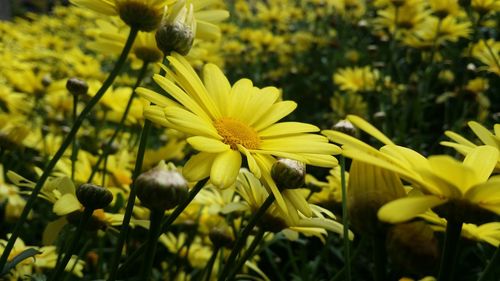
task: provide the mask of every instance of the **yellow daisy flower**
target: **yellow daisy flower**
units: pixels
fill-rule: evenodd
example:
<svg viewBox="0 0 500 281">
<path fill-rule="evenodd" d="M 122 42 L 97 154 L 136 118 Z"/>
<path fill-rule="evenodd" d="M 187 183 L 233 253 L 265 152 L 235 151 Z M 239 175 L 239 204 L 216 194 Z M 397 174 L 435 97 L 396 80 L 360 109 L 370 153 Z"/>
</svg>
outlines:
<svg viewBox="0 0 500 281">
<path fill-rule="evenodd" d="M 175 2 L 175 0 L 71 0 L 72 3 L 78 6 L 85 7 L 102 14 L 109 16 L 118 16 L 128 25 L 141 31 L 151 31 L 156 29 L 160 23 L 166 7 L 168 3 Z"/>
<path fill-rule="evenodd" d="M 373 70 L 369 65 L 364 67 L 356 67 L 352 68 L 350 67 L 340 69 L 333 75 L 333 79 L 334 83 L 338 85 L 341 90 L 346 91 L 354 92 L 363 91 L 371 91 L 375 90 L 375 87 L 379 78 L 380 78 L 380 74 L 377 70 Z"/>
<path fill-rule="evenodd" d="M 482 14 L 486 14 L 490 12 L 496 12 L 500 11 L 500 0 L 472 0 L 471 3 L 471 7 L 476 11 Z"/>
<path fill-rule="evenodd" d="M 431 9 L 437 17 L 442 18 L 443 18 L 449 15 L 455 15 L 459 13 L 460 9 L 460 7 L 457 0 L 429 0 L 429 4 Z"/>
<path fill-rule="evenodd" d="M 286 210 L 285 202 L 270 175 L 270 171 L 276 157 L 291 158 L 311 165 L 330 167 L 337 165 L 337 160 L 331 155 L 340 153 L 340 149 L 322 136 L 309 133 L 320 131 L 317 127 L 309 124 L 297 122 L 277 122 L 293 111 L 297 105 L 292 101 L 279 101 L 280 91 L 275 87 L 256 88 L 249 79 L 241 79 L 231 86 L 219 67 L 208 63 L 203 70 L 203 82 L 183 56 L 176 54 L 168 57 L 170 64 L 165 77 L 156 74 L 153 78 L 156 83 L 168 93 L 170 98 L 145 88 L 138 89 L 138 93 L 156 105 L 147 107 L 144 111 L 145 117 L 156 123 L 175 129 L 188 135 L 187 142 L 196 150 L 201 151 L 187 162 L 183 170 L 184 176 L 190 181 L 198 181 L 209 176 L 212 183 L 219 188 L 228 188 L 234 184 L 242 163 L 242 154 L 245 155 L 249 168 L 258 178 L 262 178 L 275 196 L 279 206 Z"/>
<path fill-rule="evenodd" d="M 481 40 L 473 46 L 472 51 L 472 56 L 480 61 L 486 65 L 486 66 L 480 68 L 496 74 L 500 76 L 500 42 L 494 40 L 494 39 L 490 39 L 486 41 L 485 40 Z"/>
<path fill-rule="evenodd" d="M 500 214 L 500 206 L 498 185 L 500 181 L 500 176 L 489 178 L 497 162 L 500 153 L 496 147 L 488 146 L 479 146 L 471 150 L 462 163 L 446 155 L 431 156 L 427 158 L 410 149 L 396 145 L 378 130 L 362 119 L 356 116 L 348 116 L 349 121 L 386 145 L 379 150 L 373 148 L 356 139 L 338 132 L 324 131 L 332 141 L 343 144 L 343 154 L 347 157 L 397 173 L 424 193 L 420 196 L 408 197 L 397 199 L 381 207 L 377 214 L 380 220 L 391 223 L 403 222 L 413 218 L 431 208 L 439 206 L 445 217 L 459 220 L 463 222 L 472 222 L 488 220 L 490 213 Z"/>
<path fill-rule="evenodd" d="M 469 127 L 478 138 L 481 143 L 494 147 L 496 147 L 500 152 L 500 124 L 494 124 L 494 133 L 491 132 L 486 128 L 479 123 L 474 121 L 471 121 L 467 123 Z M 446 146 L 454 148 L 458 153 L 465 155 L 469 154 L 477 145 L 458 134 L 454 132 L 450 131 L 446 131 L 444 134 L 454 142 L 444 141 L 439 144 Z M 496 167 L 497 171 L 500 170 L 500 158 L 497 159 Z"/>
</svg>

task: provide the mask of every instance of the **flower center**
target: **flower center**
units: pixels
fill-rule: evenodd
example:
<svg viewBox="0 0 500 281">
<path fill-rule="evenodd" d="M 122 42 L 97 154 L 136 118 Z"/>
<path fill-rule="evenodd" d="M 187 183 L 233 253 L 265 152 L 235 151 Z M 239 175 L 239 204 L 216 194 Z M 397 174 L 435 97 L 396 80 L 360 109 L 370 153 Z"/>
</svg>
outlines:
<svg viewBox="0 0 500 281">
<path fill-rule="evenodd" d="M 229 118 L 222 118 L 214 121 L 214 125 L 219 135 L 223 137 L 223 142 L 230 145 L 231 149 L 235 150 L 239 149 L 237 147 L 238 143 L 248 149 L 258 149 L 260 143 L 260 139 L 257 133 L 254 129 L 243 123 L 239 121 Z"/>
</svg>

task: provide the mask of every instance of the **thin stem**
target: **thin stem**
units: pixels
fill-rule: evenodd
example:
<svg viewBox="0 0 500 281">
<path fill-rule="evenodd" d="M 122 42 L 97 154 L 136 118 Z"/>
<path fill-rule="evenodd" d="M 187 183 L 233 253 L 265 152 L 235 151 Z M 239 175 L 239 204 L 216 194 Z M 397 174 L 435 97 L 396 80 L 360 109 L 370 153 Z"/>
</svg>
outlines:
<svg viewBox="0 0 500 281">
<path fill-rule="evenodd" d="M 83 256 L 83 255 L 88 249 L 90 245 L 91 241 L 92 240 L 87 240 L 84 245 L 81 249 L 78 254 L 78 259 L 76 259 L 71 268 L 67 273 L 64 279 L 64 281 L 66 281 L 70 280 L 72 274 L 78 264 L 78 260 L 81 260 Z M 101 238 L 100 240 L 102 240 Z"/>
<path fill-rule="evenodd" d="M 205 178 L 197 183 L 189 193 L 187 200 L 177 206 L 175 210 L 166 218 L 163 219 L 162 226 L 162 233 L 166 232 L 170 226 L 175 220 L 189 204 L 199 192 L 205 185 L 209 178 Z M 145 244 L 142 244 L 138 249 L 133 252 L 119 268 L 115 276 L 119 275 L 126 269 L 140 256 L 144 253 L 145 249 Z M 115 280 L 111 278 L 107 280 Z"/>
<path fill-rule="evenodd" d="M 254 251 L 258 245 L 262 240 L 263 237 L 265 233 L 264 229 L 260 228 L 257 233 L 247 250 L 239 260 L 234 268 L 233 266 L 233 268 L 229 274 L 227 279 L 229 280 L 233 280 L 233 279 L 237 273 L 243 266 L 247 260 L 251 257 Z"/>
<path fill-rule="evenodd" d="M 69 245 L 69 249 L 64 253 L 64 256 L 61 261 L 57 266 L 53 275 L 50 281 L 57 281 L 63 272 L 71 258 L 73 253 L 77 248 L 79 239 L 84 228 L 92 216 L 94 210 L 89 208 L 85 208 L 84 210 L 78 226 L 74 233 L 71 241 Z"/>
<path fill-rule="evenodd" d="M 234 246 L 228 259 L 218 280 L 222 281 L 226 280 L 226 277 L 231 269 L 234 265 L 237 256 L 240 251 L 246 243 L 247 238 L 257 223 L 265 213 L 270 206 L 271 206 L 275 199 L 274 195 L 271 193 L 254 215 L 252 216 L 250 220 L 237 239 Z"/>
<path fill-rule="evenodd" d="M 110 155 L 106 152 L 102 155 L 105 155 L 104 159 L 102 176 L 102 184 L 101 184 L 103 187 L 107 185 L 105 185 L 106 180 L 107 170 L 107 164 L 109 156 Z"/>
<path fill-rule="evenodd" d="M 342 215 L 344 251 L 344 259 L 346 271 L 346 280 L 352 280 L 351 267 L 350 251 L 349 228 L 349 222 L 347 200 L 346 178 L 345 175 L 345 159 L 343 155 L 340 155 L 341 178 L 342 203 Z"/>
<path fill-rule="evenodd" d="M 146 119 L 144 125 L 141 135 L 137 157 L 134 170 L 132 175 L 133 181 L 130 187 L 130 191 L 122 225 L 120 229 L 120 235 L 116 244 L 111 267 L 110 270 L 111 274 L 108 280 L 112 281 L 116 279 L 119 262 L 124 244 L 129 232 L 129 225 L 131 218 L 133 209 L 135 202 L 136 194 L 135 181 L 141 172 L 147 143 L 148 136 L 151 128 L 151 121 Z"/>
<path fill-rule="evenodd" d="M 387 280 L 386 275 L 386 271 L 387 259 L 386 250 L 385 235 L 380 234 L 376 234 L 373 238 L 372 248 L 374 264 L 375 265 L 374 274 L 374 281 L 383 281 Z"/>
<path fill-rule="evenodd" d="M 63 155 L 68 146 L 71 144 L 73 139 L 87 116 L 112 84 L 125 63 L 135 38 L 138 32 L 136 28 L 131 28 L 130 32 L 123 50 L 114 68 L 94 97 L 93 96 L 75 121 L 71 129 L 58 150 L 46 167 L 40 178 L 37 182 L 15 226 L 0 259 L 0 268 L 4 268 L 8 258 L 13 248 L 15 242 L 19 236 L 21 230 L 21 226 L 25 223 L 27 217 L 30 212 L 41 189 L 58 161 Z"/>
<path fill-rule="evenodd" d="M 353 264 L 351 263 L 355 260 L 356 260 L 359 255 L 360 254 L 364 244 L 364 240 L 361 240 L 359 244 L 356 247 L 353 252 L 353 254 L 349 263 Z M 346 263 L 343 268 L 336 273 L 330 280 L 331 281 L 335 281 L 342 280 L 342 279 L 346 273 L 347 269 L 346 268 Z"/>
<path fill-rule="evenodd" d="M 441 259 L 440 267 L 438 277 L 438 281 L 446 281 L 453 280 L 453 275 L 457 258 L 458 248 L 460 237 L 462 227 L 463 223 L 458 221 L 448 219 L 445 236 L 445 243 Z"/>
<path fill-rule="evenodd" d="M 485 269 L 482 273 L 478 281 L 480 281 L 495 280 L 494 276 L 492 276 L 500 263 L 500 247 L 497 247 L 492 257 L 487 265 Z M 495 277 L 498 278 L 498 276 Z"/>
<path fill-rule="evenodd" d="M 204 281 L 209 281 L 211 280 L 211 276 L 214 264 L 215 264 L 215 261 L 219 252 L 220 247 L 215 247 L 213 250 L 213 252 L 205 268 L 204 272 L 201 276 L 202 279 L 204 275 L 205 277 Z"/>
<path fill-rule="evenodd" d="M 150 219 L 150 226 L 148 238 L 146 246 L 146 253 L 144 262 L 142 267 L 141 274 L 141 280 L 148 281 L 150 276 L 153 265 L 156 249 L 158 242 L 158 238 L 161 233 L 161 222 L 164 215 L 164 210 L 151 210 Z"/>
<path fill-rule="evenodd" d="M 136 88 L 139 87 L 147 72 L 149 64 L 148 62 L 143 62 L 142 66 L 137 77 L 136 83 L 133 88 L 133 91 L 128 101 L 123 114 L 116 129 L 113 134 L 107 142 L 105 146 L 105 150 L 99 157 L 96 163 L 94 166 L 87 182 L 91 182 L 98 170 L 100 163 L 102 162 L 107 151 L 111 146 L 121 131 L 122 131 L 126 121 L 134 99 L 136 96 Z"/>
<path fill-rule="evenodd" d="M 71 163 L 71 180 L 74 181 L 75 171 L 75 162 L 76 164 L 78 150 L 77 149 L 77 141 L 76 143 L 77 138 L 75 137 L 72 142 L 72 146 Z M 77 94 L 73 94 L 73 106 L 72 113 L 73 123 L 76 123 L 77 113 L 78 96 Z"/>
</svg>

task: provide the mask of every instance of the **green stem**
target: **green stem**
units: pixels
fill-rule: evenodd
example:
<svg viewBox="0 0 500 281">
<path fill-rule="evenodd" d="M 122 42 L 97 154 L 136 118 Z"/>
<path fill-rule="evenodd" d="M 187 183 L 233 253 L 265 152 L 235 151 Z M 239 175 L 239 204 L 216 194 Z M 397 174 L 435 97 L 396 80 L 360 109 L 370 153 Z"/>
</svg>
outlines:
<svg viewBox="0 0 500 281">
<path fill-rule="evenodd" d="M 101 184 L 103 187 L 106 186 L 105 184 L 107 172 L 107 164 L 109 156 L 109 154 L 105 152 L 103 155 L 105 155 L 104 160 L 103 166 L 102 179 L 102 184 Z"/>
<path fill-rule="evenodd" d="M 71 179 L 74 183 L 75 170 L 75 166 L 77 158 L 77 152 L 78 154 L 76 139 L 78 138 L 74 137 L 72 143 L 71 163 Z M 77 113 L 78 96 L 77 94 L 73 94 L 73 109 L 72 113 L 73 123 L 76 123 Z"/>
<path fill-rule="evenodd" d="M 156 249 L 158 242 L 158 238 L 161 233 L 161 222 L 163 218 L 164 214 L 164 210 L 151 210 L 150 219 L 150 226 L 148 238 L 146 246 L 146 250 L 145 259 L 142 267 L 141 274 L 141 280 L 148 281 L 150 276 L 153 265 Z"/>
<path fill-rule="evenodd" d="M 53 275 L 50 281 L 55 281 L 59 280 L 60 276 L 63 272 L 71 258 L 76 249 L 77 249 L 78 243 L 85 226 L 86 226 L 92 216 L 94 210 L 89 208 L 85 208 L 84 210 L 78 226 L 76 230 L 73 235 L 72 239 L 69 245 L 69 249 L 64 253 L 64 256 L 61 261 L 57 266 Z"/>
<path fill-rule="evenodd" d="M 347 200 L 347 193 L 345 171 L 345 159 L 343 155 L 340 155 L 341 178 L 342 203 L 342 215 L 344 251 L 344 258 L 346 273 L 346 280 L 352 280 L 351 267 L 350 249 L 349 230 L 349 222 Z"/>
<path fill-rule="evenodd" d="M 92 240 L 87 240 L 84 245 L 81 249 L 78 254 L 78 259 L 76 259 L 71 268 L 67 273 L 64 279 L 64 281 L 66 281 L 70 280 L 71 277 L 73 272 L 78 264 L 78 260 L 82 260 L 83 254 L 86 253 L 90 245 L 91 241 Z M 102 240 L 101 238 L 100 240 Z"/>
<path fill-rule="evenodd" d="M 125 63 L 135 38 L 138 32 L 136 28 L 131 28 L 127 41 L 117 62 L 116 63 L 114 68 L 94 97 L 93 96 L 75 121 L 71 129 L 58 150 L 46 167 L 40 178 L 37 182 L 14 228 L 0 259 L 0 268 L 4 268 L 8 258 L 13 248 L 15 242 L 19 236 L 21 229 L 21 227 L 25 222 L 44 184 L 58 161 L 63 155 L 68 146 L 71 144 L 74 137 L 89 113 L 102 97 L 114 81 Z"/>
<path fill-rule="evenodd" d="M 151 121 L 145 119 L 144 126 L 141 135 L 138 152 L 134 170 L 132 175 L 133 181 L 130 187 L 130 191 L 122 225 L 120 229 L 120 235 L 116 244 L 111 266 L 110 271 L 110 276 L 108 280 L 112 281 L 116 279 L 119 262 L 124 244 L 129 232 L 129 225 L 131 218 L 133 209 L 135 202 L 136 194 L 135 181 L 141 172 L 145 152 L 147 143 L 148 136 L 151 128 Z"/>
<path fill-rule="evenodd" d="M 133 91 L 128 101 L 123 114 L 117 127 L 113 134 L 107 142 L 105 146 L 105 150 L 99 157 L 96 163 L 94 166 L 87 182 L 91 182 L 98 170 L 99 165 L 103 160 L 105 155 L 115 140 L 119 134 L 123 129 L 134 99 L 136 96 L 136 88 L 139 87 L 147 72 L 147 67 L 148 69 L 149 63 L 147 62 L 143 62 L 141 69 L 138 74 L 136 82 L 133 88 Z"/>
<path fill-rule="evenodd" d="M 236 265 L 231 271 L 228 276 L 227 280 L 232 280 L 239 271 L 243 266 L 248 259 L 250 259 L 254 251 L 261 241 L 265 233 L 264 229 L 260 228 L 257 233 L 247 250 L 239 260 Z"/>
<path fill-rule="evenodd" d="M 176 207 L 176 209 L 165 219 L 163 219 L 162 226 L 162 233 L 166 232 L 170 226 L 175 220 L 189 204 L 199 192 L 205 185 L 209 178 L 205 178 L 197 183 L 189 193 L 189 195 L 186 201 Z M 133 262 L 144 253 L 145 249 L 145 244 L 142 244 L 138 249 L 133 252 L 119 268 L 115 276 L 121 275 L 124 270 L 130 267 Z M 107 281 L 115 280 L 110 277 Z"/>
<path fill-rule="evenodd" d="M 497 247 L 493 255 L 485 269 L 482 273 L 478 281 L 497 280 L 498 276 L 493 276 L 495 269 L 498 269 L 498 265 L 500 264 L 500 247 Z"/>
<path fill-rule="evenodd" d="M 218 279 L 219 281 L 223 281 L 227 279 L 226 277 L 231 269 L 234 265 L 237 256 L 240 251 L 246 243 L 247 238 L 257 223 L 262 217 L 270 206 L 271 206 L 275 199 L 274 195 L 271 193 L 254 215 L 252 216 L 250 220 L 237 239 L 229 257 L 223 269 L 221 274 Z"/>
<path fill-rule="evenodd" d="M 458 221 L 448 219 L 446 229 L 444 249 L 443 250 L 438 277 L 438 281 L 446 281 L 453 280 L 453 275 L 457 258 L 458 248 L 461 232 L 462 227 L 463 223 Z"/>
<path fill-rule="evenodd" d="M 375 265 L 374 272 L 374 281 L 383 281 L 387 280 L 386 275 L 386 271 L 387 259 L 386 250 L 385 235 L 381 234 L 376 234 L 373 238 L 372 248 L 374 264 Z"/>
<path fill-rule="evenodd" d="M 359 255 L 360 254 L 364 244 L 364 240 L 361 240 L 359 244 L 356 247 L 353 252 L 353 254 L 349 263 L 353 264 L 351 263 L 355 260 L 356 260 Z M 346 263 L 343 268 L 336 273 L 330 280 L 331 281 L 337 281 L 342 280 L 342 279 L 346 273 L 347 269 L 346 267 L 347 263 Z"/>
<path fill-rule="evenodd" d="M 211 280 L 211 276 L 214 264 L 220 249 L 219 247 L 215 247 L 213 250 L 213 252 L 205 268 L 204 272 L 201 276 L 202 279 L 204 275 L 205 277 L 204 281 L 209 281 Z"/>
</svg>

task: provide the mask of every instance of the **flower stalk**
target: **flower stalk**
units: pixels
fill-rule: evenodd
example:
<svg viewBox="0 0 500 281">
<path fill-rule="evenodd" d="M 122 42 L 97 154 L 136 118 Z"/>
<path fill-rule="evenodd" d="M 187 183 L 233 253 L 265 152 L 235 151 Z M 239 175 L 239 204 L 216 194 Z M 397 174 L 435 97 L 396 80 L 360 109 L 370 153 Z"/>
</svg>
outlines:
<svg viewBox="0 0 500 281">
<path fill-rule="evenodd" d="M 344 257 L 346 273 L 346 280 L 350 281 L 352 276 L 351 271 L 350 245 L 349 234 L 349 222 L 347 200 L 346 178 L 345 175 L 345 159 L 343 155 L 340 155 L 339 159 L 341 170 L 341 175 L 342 209 L 342 221 L 343 227 L 344 253 Z"/>
<path fill-rule="evenodd" d="M 209 179 L 207 178 L 198 182 L 189 193 L 187 200 L 178 205 L 174 210 L 168 217 L 164 218 L 162 222 L 162 228 L 161 232 L 163 233 L 167 231 L 171 225 L 175 220 L 189 204 L 199 192 L 203 188 Z M 142 244 L 136 251 L 134 251 L 118 269 L 116 275 L 116 276 L 120 276 L 124 271 L 131 266 L 131 265 L 137 258 L 143 254 L 146 249 L 146 244 Z M 110 278 L 107 280 L 115 280 Z"/>
<path fill-rule="evenodd" d="M 246 226 L 238 237 L 232 250 L 230 255 L 227 260 L 221 274 L 218 279 L 218 281 L 222 281 L 229 280 L 227 277 L 231 269 L 235 264 L 236 259 L 239 252 L 243 248 L 250 233 L 265 213 L 270 206 L 271 206 L 275 199 L 274 195 L 271 193 L 254 215 L 250 219 L 250 220 Z"/>
<path fill-rule="evenodd" d="M 446 228 L 444 249 L 443 250 L 438 277 L 438 281 L 446 281 L 453 280 L 453 276 L 458 252 L 459 241 L 463 224 L 461 221 L 451 220 L 453 219 L 448 219 Z"/>
<path fill-rule="evenodd" d="M 161 222 L 163 218 L 164 214 L 164 210 L 160 210 L 152 209 L 150 216 L 150 227 L 148 235 L 148 239 L 146 243 L 146 253 L 144 262 L 142 267 L 141 274 L 141 278 L 146 281 L 149 280 L 153 264 L 156 251 L 156 247 L 158 242 L 158 238 L 161 233 Z"/>
<path fill-rule="evenodd" d="M 70 260 L 72 255 L 77 248 L 79 240 L 82 232 L 92 216 L 94 209 L 92 208 L 85 208 L 81 218 L 79 224 L 74 233 L 68 249 L 64 255 L 64 256 L 60 262 L 57 266 L 54 273 L 49 281 L 55 281 L 60 280 L 60 277 L 67 265 Z"/>
<path fill-rule="evenodd" d="M 141 172 L 147 143 L 148 136 L 151 128 L 151 123 L 149 120 L 145 120 L 143 129 L 141 135 L 138 152 L 133 173 L 133 182 L 130 187 L 130 192 L 121 228 L 120 229 L 120 235 L 116 244 L 111 266 L 110 270 L 111 274 L 108 280 L 112 281 L 116 279 L 119 262 L 124 244 L 129 231 L 129 225 L 131 218 L 136 196 L 136 191 L 135 184 L 137 178 Z"/>
</svg>

